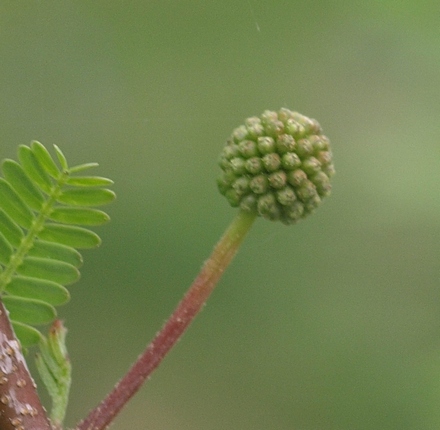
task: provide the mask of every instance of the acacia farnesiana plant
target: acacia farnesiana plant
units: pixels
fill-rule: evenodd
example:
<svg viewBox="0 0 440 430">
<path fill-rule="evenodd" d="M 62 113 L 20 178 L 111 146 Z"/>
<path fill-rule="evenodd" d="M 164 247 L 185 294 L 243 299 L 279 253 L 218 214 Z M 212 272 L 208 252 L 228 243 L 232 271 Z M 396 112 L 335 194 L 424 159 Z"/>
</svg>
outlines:
<svg viewBox="0 0 440 430">
<path fill-rule="evenodd" d="M 7 159 L 2 162 L 3 176 L 0 180 L 0 297 L 2 302 L 0 340 L 0 428 L 44 429 L 42 421 L 46 421 L 40 405 L 25 400 L 32 388 L 31 380 L 25 375 L 15 380 L 17 373 L 13 368 L 20 365 L 18 342 L 10 337 L 12 328 L 23 349 L 38 344 L 37 366 L 42 380 L 52 399 L 52 424 L 59 428 L 64 417 L 70 385 L 70 364 L 64 342 L 65 330 L 60 321 L 55 322 L 46 338 L 35 326 L 47 325 L 56 319 L 56 307 L 67 302 L 70 296 L 65 286 L 78 280 L 82 258 L 77 249 L 95 247 L 101 243 L 97 234 L 84 227 L 101 225 L 110 219 L 106 213 L 93 207 L 112 202 L 115 193 L 105 187 L 113 183 L 108 179 L 95 176 L 79 176 L 82 172 L 97 165 L 92 163 L 69 167 L 65 157 L 59 148 L 55 146 L 57 164 L 42 143 L 32 142 L 30 146 L 21 145 L 18 150 L 19 162 Z M 18 361 L 13 366 L 10 361 L 11 357 Z"/>
<path fill-rule="evenodd" d="M 259 117 L 248 118 L 243 125 L 235 129 L 222 151 L 219 163 L 222 171 L 218 181 L 219 189 L 233 207 L 239 207 L 238 213 L 220 240 L 181 302 L 163 327 L 126 374 L 104 400 L 82 421 L 77 425 L 76 430 L 102 430 L 107 428 L 117 414 L 159 364 L 177 341 L 203 306 L 251 227 L 258 216 L 274 221 L 278 220 L 287 225 L 293 224 L 312 213 L 330 192 L 330 179 L 334 172 L 329 140 L 323 133 L 317 121 L 286 109 L 282 109 L 277 112 L 266 111 Z M 45 366 L 51 375 L 60 366 L 52 362 L 65 363 L 64 331 L 59 324 L 53 327 L 48 339 L 43 343 L 41 356 L 49 356 L 52 366 Z M 51 429 L 47 421 L 39 427 L 23 426 L 27 429 Z M 53 392 L 58 389 L 59 383 L 55 381 Z M 59 429 L 61 424 L 57 421 L 56 425 Z M 0 333 L 2 330 L 0 313 Z"/>
</svg>

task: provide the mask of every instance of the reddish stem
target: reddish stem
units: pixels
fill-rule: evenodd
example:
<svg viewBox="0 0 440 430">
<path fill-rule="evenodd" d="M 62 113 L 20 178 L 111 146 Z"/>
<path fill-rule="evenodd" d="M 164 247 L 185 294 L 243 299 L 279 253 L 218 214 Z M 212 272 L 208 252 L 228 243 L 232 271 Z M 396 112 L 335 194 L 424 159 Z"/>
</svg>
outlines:
<svg viewBox="0 0 440 430">
<path fill-rule="evenodd" d="M 139 389 L 143 383 L 161 362 L 167 353 L 178 340 L 200 310 L 215 287 L 223 272 L 232 259 L 241 243 L 255 220 L 255 215 L 250 214 L 240 211 L 214 249 L 210 257 L 205 263 L 201 271 L 173 313 L 163 327 L 150 344 L 139 357 L 127 373 L 101 403 L 89 413 L 88 417 L 79 423 L 75 430 L 105 430 L 118 413 L 129 400 Z"/>
<path fill-rule="evenodd" d="M 23 355 L 19 344 L 12 329 L 7 312 L 3 304 L 0 299 L 0 430 L 50 430 L 52 429 L 44 409 L 39 399 L 34 382 L 30 375 Z"/>
</svg>

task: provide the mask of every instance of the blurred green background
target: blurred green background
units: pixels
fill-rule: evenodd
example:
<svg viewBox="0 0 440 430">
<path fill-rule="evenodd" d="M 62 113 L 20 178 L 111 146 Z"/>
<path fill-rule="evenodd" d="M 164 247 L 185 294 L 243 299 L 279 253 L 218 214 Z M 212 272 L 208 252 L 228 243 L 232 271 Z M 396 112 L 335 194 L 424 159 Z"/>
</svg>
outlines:
<svg viewBox="0 0 440 430">
<path fill-rule="evenodd" d="M 292 228 L 259 219 L 204 311 L 147 384 L 118 418 L 113 429 L 187 430 L 427 430 L 440 428 L 440 198 L 438 185 L 440 181 L 440 9 L 438 1 L 295 1 L 277 0 L 85 1 L 8 0 L 0 2 L 0 157 L 16 158 L 16 146 L 37 139 L 47 145 L 58 144 L 72 164 L 93 161 L 101 163 L 93 173 L 113 178 L 118 198 L 108 209 L 113 221 L 98 231 L 104 241 L 100 250 L 86 251 L 81 283 L 72 286 L 72 301 L 59 312 L 69 328 L 68 344 L 75 372 L 67 423 L 71 427 L 112 387 L 171 312 L 235 212 L 216 191 L 217 157 L 228 134 L 247 117 L 284 106 L 318 119 L 332 141 L 337 172 L 333 193 L 316 215 Z"/>
</svg>

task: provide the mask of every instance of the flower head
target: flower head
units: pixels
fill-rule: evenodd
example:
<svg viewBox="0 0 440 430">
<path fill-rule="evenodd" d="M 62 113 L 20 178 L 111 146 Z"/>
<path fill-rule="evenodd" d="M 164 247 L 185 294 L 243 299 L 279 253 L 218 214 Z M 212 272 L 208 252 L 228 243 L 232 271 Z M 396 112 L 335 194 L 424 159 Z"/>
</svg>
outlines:
<svg viewBox="0 0 440 430">
<path fill-rule="evenodd" d="M 231 205 L 271 220 L 279 220 L 285 224 L 292 224 L 312 213 L 319 205 L 324 197 L 330 194 L 331 188 L 330 179 L 334 173 L 334 169 L 329 139 L 324 135 L 318 122 L 299 113 L 283 108 L 276 112 L 267 110 L 259 117 L 251 117 L 245 120 L 245 124 L 235 129 L 227 140 L 220 157 L 219 164 L 223 172 L 217 182 L 219 190 L 227 199 Z"/>
</svg>

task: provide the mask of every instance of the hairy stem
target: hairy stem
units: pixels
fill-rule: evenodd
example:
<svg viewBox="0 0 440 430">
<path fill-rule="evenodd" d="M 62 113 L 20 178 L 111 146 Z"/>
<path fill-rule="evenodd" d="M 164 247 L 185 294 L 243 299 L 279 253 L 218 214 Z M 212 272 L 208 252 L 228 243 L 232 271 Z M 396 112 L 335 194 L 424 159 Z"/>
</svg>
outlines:
<svg viewBox="0 0 440 430">
<path fill-rule="evenodd" d="M 171 348 L 172 348 L 201 309 L 216 285 L 222 274 L 232 259 L 253 223 L 255 219 L 255 215 L 240 211 L 222 237 L 184 297 L 163 327 L 126 374 L 102 402 L 93 410 L 89 413 L 88 417 L 79 423 L 75 430 L 105 430 L 118 413 L 129 400 L 139 389 L 143 383 L 158 366 Z"/>
<path fill-rule="evenodd" d="M 0 429 L 5 430 L 51 430 L 52 428 L 47 417 L 44 409 L 39 399 L 34 382 L 31 377 L 29 372 L 18 342 L 15 337 L 5 308 L 0 299 Z"/>
</svg>

